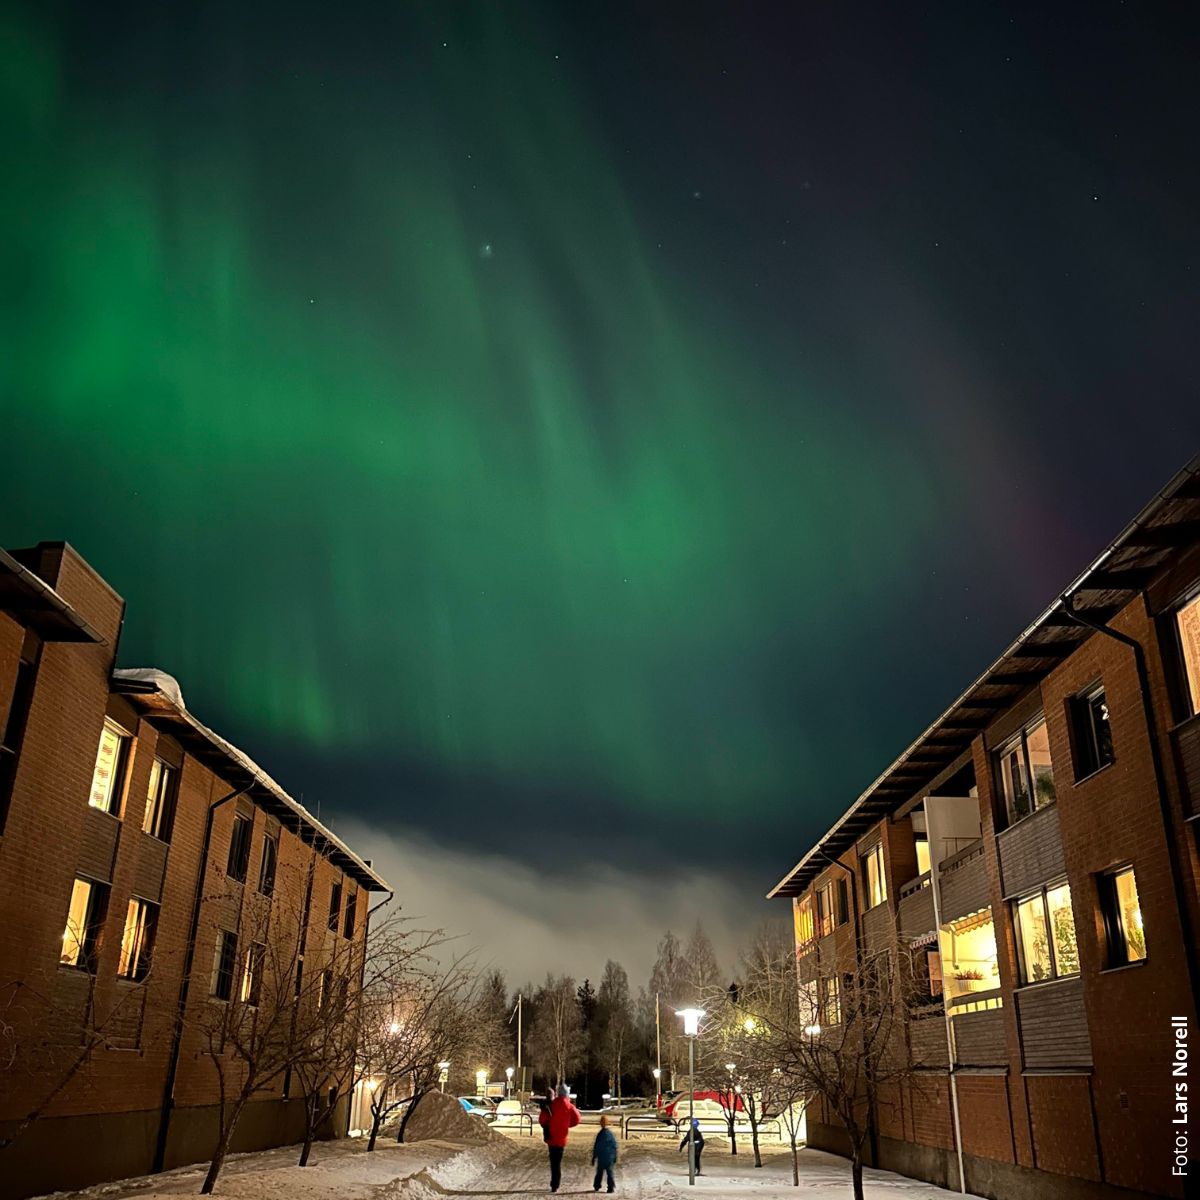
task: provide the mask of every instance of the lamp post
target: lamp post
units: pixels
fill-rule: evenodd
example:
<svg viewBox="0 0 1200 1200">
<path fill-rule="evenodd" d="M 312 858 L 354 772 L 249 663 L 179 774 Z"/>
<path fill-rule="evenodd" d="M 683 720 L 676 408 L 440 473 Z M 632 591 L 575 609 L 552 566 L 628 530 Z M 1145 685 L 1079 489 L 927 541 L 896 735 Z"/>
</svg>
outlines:
<svg viewBox="0 0 1200 1200">
<path fill-rule="evenodd" d="M 695 1039 L 698 1033 L 700 1020 L 706 1015 L 704 1010 L 697 1008 L 686 1008 L 675 1012 L 684 1022 L 684 1034 L 688 1038 L 689 1052 L 689 1123 L 688 1134 L 689 1156 L 689 1185 L 694 1186 L 696 1167 L 695 1155 L 696 1151 L 694 1117 L 694 1051 Z"/>
<path fill-rule="evenodd" d="M 656 1099 L 656 1108 L 661 1108 L 662 1104 L 661 1075 L 661 1067 L 656 1067 L 651 1070 L 655 1081 Z"/>
<path fill-rule="evenodd" d="M 731 1062 L 724 1064 L 729 1076 L 729 1095 L 728 1116 L 731 1146 L 731 1154 L 737 1155 L 736 1130 L 736 1115 L 737 1091 L 735 1078 L 736 1064 Z"/>
<path fill-rule="evenodd" d="M 512 1083 L 514 1072 L 514 1068 L 510 1066 L 505 1068 L 506 1080 L 506 1094 L 511 1095 Z"/>
</svg>

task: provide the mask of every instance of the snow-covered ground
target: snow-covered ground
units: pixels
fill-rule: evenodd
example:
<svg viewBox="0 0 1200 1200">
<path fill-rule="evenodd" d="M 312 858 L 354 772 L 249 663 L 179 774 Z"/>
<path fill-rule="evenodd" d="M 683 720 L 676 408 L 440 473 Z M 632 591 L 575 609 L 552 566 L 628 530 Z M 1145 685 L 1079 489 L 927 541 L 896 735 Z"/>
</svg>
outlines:
<svg viewBox="0 0 1200 1200">
<path fill-rule="evenodd" d="M 315 1145 L 309 1167 L 296 1167 L 296 1147 L 231 1157 L 217 1184 L 216 1197 L 232 1200 L 443 1200 L 446 1196 L 484 1200 L 548 1194 L 548 1170 L 545 1148 L 539 1136 L 498 1134 L 483 1142 L 416 1141 L 402 1146 L 382 1139 L 375 1152 L 367 1155 L 362 1138 Z M 634 1200 L 722 1200 L 844 1200 L 851 1195 L 849 1166 L 844 1160 L 811 1149 L 800 1152 L 800 1188 L 792 1186 L 790 1156 L 786 1148 L 773 1146 L 764 1151 L 764 1167 L 755 1169 L 750 1153 L 729 1154 L 726 1144 L 713 1138 L 705 1148 L 702 1175 L 689 1188 L 686 1159 L 670 1141 L 623 1141 L 617 1171 L 617 1192 Z M 197 1194 L 205 1169 L 199 1165 L 149 1177 L 102 1185 L 72 1195 L 79 1200 L 152 1200 Z M 869 1200 L 947 1200 L 956 1194 L 888 1173 L 867 1170 L 865 1190 Z M 592 1169 L 589 1163 L 593 1130 L 577 1129 L 565 1157 L 561 1196 L 591 1196 Z"/>
</svg>

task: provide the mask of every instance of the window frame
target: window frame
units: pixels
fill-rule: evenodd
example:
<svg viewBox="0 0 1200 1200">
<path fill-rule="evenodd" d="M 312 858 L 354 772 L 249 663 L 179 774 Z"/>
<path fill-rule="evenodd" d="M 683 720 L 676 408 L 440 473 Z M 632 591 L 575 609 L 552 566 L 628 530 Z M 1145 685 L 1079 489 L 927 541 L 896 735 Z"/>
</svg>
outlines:
<svg viewBox="0 0 1200 1200">
<path fill-rule="evenodd" d="M 31 631 L 27 631 L 18 662 L 4 725 L 0 732 L 0 835 L 4 831 L 10 807 L 24 739 L 37 685 L 41 655 L 42 640 Z"/>
<path fill-rule="evenodd" d="M 239 938 L 237 932 L 218 927 L 214 953 L 212 976 L 210 987 L 210 998 L 219 1002 L 228 1003 L 234 994 L 234 982 L 237 975 L 238 951 Z"/>
<path fill-rule="evenodd" d="M 833 932 L 835 927 L 833 904 L 833 880 L 828 880 L 820 886 L 815 891 L 816 902 L 815 911 L 817 938 L 824 938 Z"/>
<path fill-rule="evenodd" d="M 796 952 L 800 954 L 813 945 L 816 939 L 816 928 L 813 895 L 809 893 L 797 898 L 794 919 L 796 943 Z M 806 931 L 808 935 L 804 941 L 799 940 Z"/>
<path fill-rule="evenodd" d="M 888 901 L 888 892 L 882 840 L 876 842 L 860 856 L 860 864 L 865 910 L 868 911 Z M 870 875 L 872 862 L 876 862 L 876 888 L 872 888 Z"/>
<path fill-rule="evenodd" d="M 254 822 L 252 814 L 236 811 L 231 831 L 226 872 L 228 878 L 244 884 L 247 876 L 250 856 Z M 235 861 L 235 850 L 238 856 Z"/>
<path fill-rule="evenodd" d="M 1144 917 L 1142 928 L 1143 953 L 1138 957 L 1129 957 L 1129 938 L 1117 888 L 1117 881 L 1126 874 L 1132 878 L 1139 914 L 1143 911 L 1133 862 L 1126 862 L 1100 873 L 1097 880 L 1101 914 L 1105 933 L 1106 951 L 1106 969 L 1112 969 L 1138 965 L 1148 960 L 1148 947 L 1146 943 Z"/>
<path fill-rule="evenodd" d="M 1050 775 L 1052 790 L 1051 799 L 1038 803 L 1038 787 L 1029 753 L 1029 736 L 1040 728 L 1046 727 L 1048 740 L 1048 728 L 1045 711 L 1042 709 L 1022 724 L 1021 728 L 1003 742 L 992 754 L 994 776 L 998 795 L 1002 798 L 1008 825 L 1013 825 L 1057 802 L 1057 790 L 1054 781 L 1054 769 L 1052 755 L 1050 765 Z M 1015 748 L 1019 748 L 1023 767 L 1029 790 L 1030 806 L 1026 813 L 1016 812 L 1016 795 L 1009 796 L 1004 784 L 1003 761 Z"/>
<path fill-rule="evenodd" d="M 261 1002 L 263 974 L 267 948 L 264 942 L 251 942 L 246 948 L 240 982 L 238 988 L 238 1001 L 247 1007 L 254 1009 L 258 1008 Z"/>
<path fill-rule="evenodd" d="M 89 890 L 85 901 L 81 932 L 76 938 L 76 955 L 73 961 L 68 961 L 60 950 L 59 967 L 95 975 L 102 945 L 111 885 L 106 882 L 82 875 L 75 875 L 72 879 L 72 887 L 68 902 L 68 911 L 61 941 L 65 950 L 68 934 L 71 928 L 76 886 L 83 883 Z"/>
<path fill-rule="evenodd" d="M 273 896 L 276 884 L 278 862 L 279 840 L 279 830 L 273 831 L 268 830 L 264 835 L 260 856 L 260 867 L 258 875 L 257 888 L 258 893 L 269 898 Z M 269 876 L 268 873 L 268 847 L 270 851 Z"/>
<path fill-rule="evenodd" d="M 331 932 L 337 933 L 339 929 L 343 896 L 343 880 L 340 876 L 331 883 L 331 888 L 327 926 Z"/>
<path fill-rule="evenodd" d="M 1067 877 L 1060 877 L 1013 899 L 1009 908 L 1014 927 L 1014 941 L 1016 945 L 1020 986 L 1028 986 L 1052 982 L 1056 980 L 1078 977 L 1082 974 L 1082 961 L 1076 970 L 1064 972 L 1059 969 L 1059 953 L 1048 898 L 1050 892 L 1065 886 L 1071 901 L 1072 927 L 1076 958 L 1079 958 L 1078 930 L 1075 924 L 1070 882 Z M 1047 948 L 1050 964 L 1050 973 L 1043 978 L 1031 978 L 1026 954 L 1020 907 L 1040 897 L 1042 916 L 1045 923 Z"/>
<path fill-rule="evenodd" d="M 160 909 L 160 905 L 138 896 L 131 896 L 128 902 L 117 969 L 117 977 L 133 983 L 141 983 L 147 978 L 151 970 Z M 134 932 L 131 940 L 131 920 Z"/>
<path fill-rule="evenodd" d="M 155 785 L 157 769 L 157 787 L 148 787 L 146 809 L 143 817 L 142 832 L 169 845 L 172 835 L 180 773 L 178 768 L 155 755 L 152 761 L 149 784 Z"/>
<path fill-rule="evenodd" d="M 342 925 L 342 936 L 347 940 L 353 940 L 357 918 L 357 911 L 359 892 L 357 889 L 347 893 L 345 898 Z"/>
<path fill-rule="evenodd" d="M 1096 701 L 1102 702 L 1107 714 L 1108 704 L 1103 680 L 1099 680 L 1070 699 L 1068 706 L 1070 715 L 1075 783 L 1082 782 L 1116 761 L 1110 715 L 1104 718 L 1107 729 L 1107 739 L 1102 739 L 1095 712 Z M 1107 742 L 1107 758 L 1103 752 L 1102 740 Z"/>
<path fill-rule="evenodd" d="M 133 735 L 112 718 L 105 716 L 97 748 L 87 803 L 93 810 L 105 813 L 120 821 L 123 816 L 125 784 Z M 117 750 L 114 758 L 106 803 L 102 805 L 94 803 L 96 788 L 96 774 L 100 764 L 100 756 L 106 733 L 112 733 L 117 739 Z"/>
<path fill-rule="evenodd" d="M 1200 579 L 1184 590 L 1178 600 L 1169 607 L 1168 615 L 1170 620 L 1171 639 L 1174 650 L 1174 672 L 1180 708 L 1179 717 L 1181 723 L 1200 715 L 1200 662 L 1196 662 L 1197 677 L 1194 683 L 1189 675 L 1187 656 L 1180 624 L 1180 616 L 1194 604 L 1200 604 Z"/>
</svg>

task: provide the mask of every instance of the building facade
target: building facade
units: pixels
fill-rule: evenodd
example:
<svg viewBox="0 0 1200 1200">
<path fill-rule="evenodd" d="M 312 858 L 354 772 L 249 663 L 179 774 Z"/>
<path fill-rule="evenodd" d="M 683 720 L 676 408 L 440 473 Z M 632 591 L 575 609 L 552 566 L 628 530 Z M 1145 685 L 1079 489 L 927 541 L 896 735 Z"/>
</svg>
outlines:
<svg viewBox="0 0 1200 1200">
<path fill-rule="evenodd" d="M 873 1099 L 873 1154 L 879 1166 L 989 1197 L 1183 1196 L 1188 1159 L 1200 1160 L 1195 1103 L 1200 1068 L 1186 1061 L 1196 1035 L 1200 881 L 1200 461 L 1194 461 L 1166 487 L 1091 566 L 879 777 L 769 895 L 792 900 L 799 981 L 834 1020 L 831 998 L 852 981 L 864 954 L 899 954 L 912 963 L 917 999 L 905 1021 L 912 1074 Z M 844 1151 L 838 1124 L 818 1098 L 808 1112 L 809 1145 Z"/>
<path fill-rule="evenodd" d="M 243 754 L 199 722 L 186 708 L 176 680 L 159 672 L 114 669 L 125 604 L 69 545 L 45 544 L 0 555 L 0 1197 L 20 1197 L 205 1160 L 215 1147 L 219 1064 L 235 1082 L 241 1069 L 234 1047 L 213 1040 L 232 1005 L 260 1015 L 268 971 L 291 971 L 297 996 L 303 986 L 356 986 L 373 894 L 391 891 L 383 879 Z M 237 1127 L 234 1150 L 261 1148 L 297 1140 L 304 1127 L 302 1088 L 290 1070 L 273 1077 L 247 1107 Z"/>
</svg>

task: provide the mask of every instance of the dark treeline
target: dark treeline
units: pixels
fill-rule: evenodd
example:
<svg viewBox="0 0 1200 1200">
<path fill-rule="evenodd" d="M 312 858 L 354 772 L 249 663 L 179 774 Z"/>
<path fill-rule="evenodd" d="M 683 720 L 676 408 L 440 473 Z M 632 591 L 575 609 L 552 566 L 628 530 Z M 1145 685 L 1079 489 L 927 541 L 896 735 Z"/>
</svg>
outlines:
<svg viewBox="0 0 1200 1200">
<path fill-rule="evenodd" d="M 480 990 L 481 1054 L 477 1062 L 454 1064 L 449 1085 L 461 1094 L 475 1091 L 477 1070 L 484 1069 L 492 1083 L 505 1080 L 505 1068 L 516 1066 L 516 999 L 521 996 L 523 1058 L 527 1087 L 538 1091 L 567 1081 L 583 1107 L 600 1107 L 604 1097 L 653 1097 L 657 1089 L 653 1073 L 661 1053 L 661 1086 L 664 1091 L 682 1087 L 688 1052 L 675 1010 L 723 988 L 734 988 L 754 957 L 756 944 L 787 945 L 787 930 L 781 922 L 762 927 L 739 961 L 723 972 L 710 939 L 699 921 L 685 941 L 669 930 L 661 937 L 650 977 L 634 991 L 624 967 L 610 959 L 591 977 L 580 979 L 548 973 L 542 982 L 508 987 L 502 970 L 491 971 Z M 699 1079 L 707 1068 L 701 1047 L 697 1070 Z"/>
</svg>

